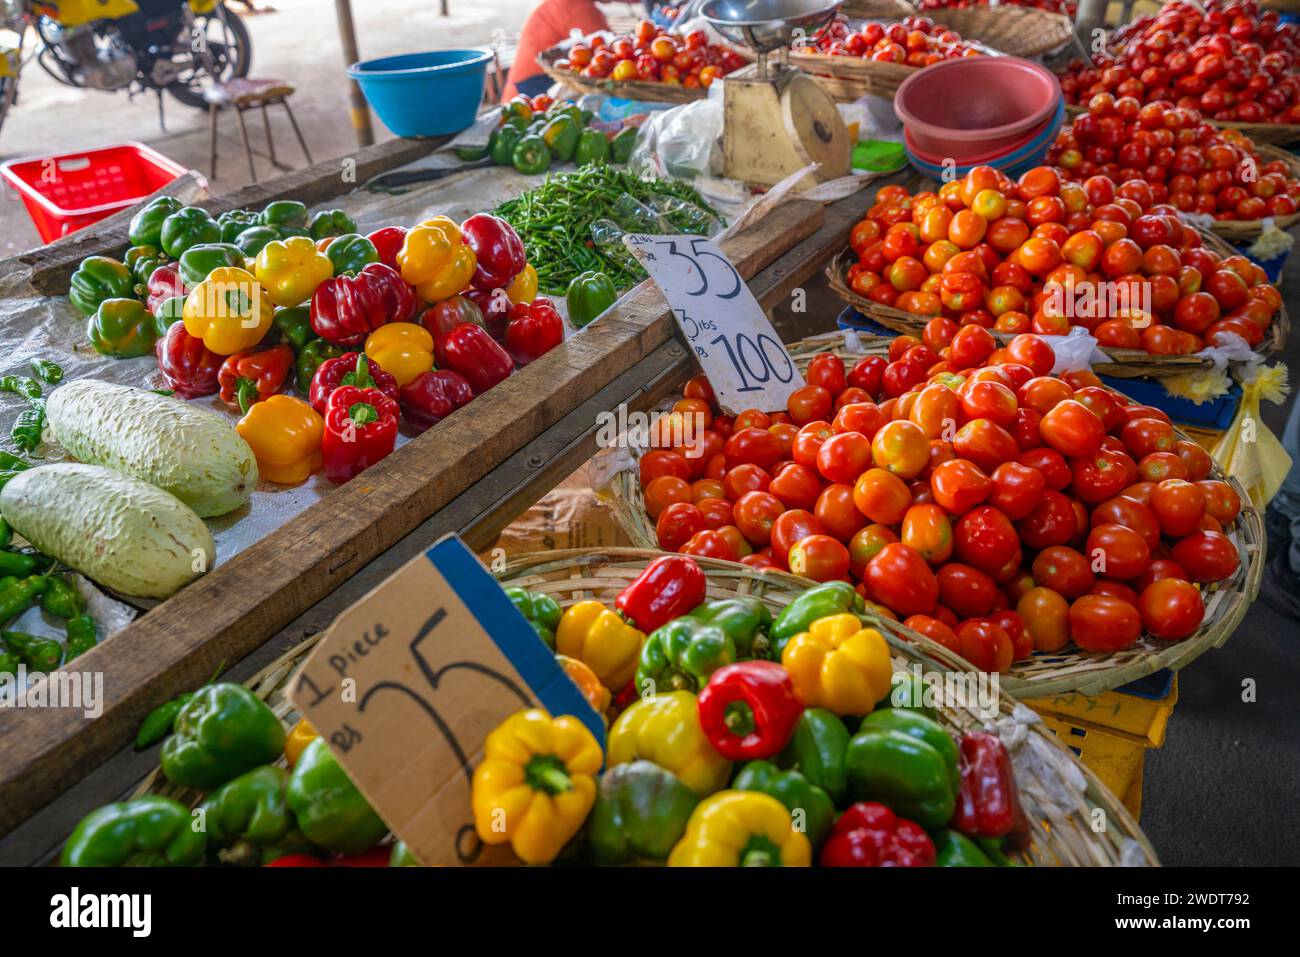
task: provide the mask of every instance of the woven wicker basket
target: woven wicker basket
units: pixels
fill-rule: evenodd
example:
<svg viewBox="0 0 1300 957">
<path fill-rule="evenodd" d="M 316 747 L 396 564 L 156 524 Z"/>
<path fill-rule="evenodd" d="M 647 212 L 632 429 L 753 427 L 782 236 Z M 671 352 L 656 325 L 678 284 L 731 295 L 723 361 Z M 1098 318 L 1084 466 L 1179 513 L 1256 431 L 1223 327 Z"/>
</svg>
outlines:
<svg viewBox="0 0 1300 957">
<path fill-rule="evenodd" d="M 598 79 L 584 77 L 574 71 L 559 69 L 554 66 L 554 61 L 563 57 L 566 51 L 564 46 L 555 46 L 537 55 L 537 63 L 552 80 L 566 85 L 582 93 L 605 94 L 643 102 L 687 103 L 707 97 L 708 91 L 704 88 L 689 88 L 681 85 L 640 80 L 616 81 L 608 78 Z"/>
<path fill-rule="evenodd" d="M 825 272 L 830 288 L 839 298 L 879 324 L 897 333 L 919 335 L 929 319 L 872 301 L 850 289 L 845 278 L 848 267 L 855 261 L 852 250 L 841 251 L 829 264 Z M 1123 378 L 1146 377 L 1168 377 L 1210 368 L 1214 365 L 1211 359 L 1194 355 L 1162 356 L 1139 350 L 1101 348 L 1110 361 L 1093 367 L 1099 373 Z M 1284 303 L 1274 317 L 1267 336 L 1254 350 L 1263 357 L 1283 350 L 1289 331 L 1289 315 Z M 1224 256 L 1239 255 L 1239 251 L 1215 234 L 1201 230 L 1205 245 Z M 1002 341 L 1009 341 L 1011 335 L 994 333 Z"/>
<path fill-rule="evenodd" d="M 1144 636 L 1137 644 L 1119 653 L 1089 653 L 1072 646 L 1058 653 L 1042 653 L 1013 664 L 1010 670 L 1001 675 L 1001 688 L 1018 699 L 1029 699 L 1067 693 L 1100 694 L 1165 668 L 1178 671 L 1210 648 L 1222 646 L 1235 630 L 1258 593 L 1263 571 L 1266 541 L 1261 517 L 1236 479 L 1224 475 L 1216 463 L 1211 476 L 1229 481 L 1243 502 L 1242 513 L 1232 527 L 1224 530 L 1237 547 L 1240 560 L 1238 571 L 1228 580 L 1205 588 L 1205 619 L 1199 631 L 1180 642 L 1166 643 Z M 614 518 L 638 546 L 657 547 L 653 523 L 645 509 L 636 463 L 630 464 L 613 474 L 608 497 Z M 869 354 L 886 354 L 890 339 L 840 332 L 814 336 L 786 346 L 797 367 L 804 371 L 814 355 L 830 351 L 850 362 Z M 898 625 L 895 631 L 924 646 L 932 655 L 945 650 L 926 638 Z M 634 458 L 643 450 L 634 448 Z"/>
<path fill-rule="evenodd" d="M 790 49 L 788 56 L 789 64 L 808 73 L 838 102 L 852 102 L 867 94 L 892 98 L 904 81 L 922 68 L 902 64 L 881 62 L 854 56 L 835 56 L 805 49 L 800 50 Z M 981 49 L 985 55 L 998 56 L 1002 52 L 975 40 L 968 40 L 969 45 Z"/>
<path fill-rule="evenodd" d="M 1066 15 L 1022 6 L 1002 5 L 997 7 L 941 8 L 923 11 L 924 16 L 959 33 L 963 37 L 1011 56 L 1033 58 L 1049 53 L 1060 48 L 1070 41 L 1073 31 L 1071 20 Z"/>
<path fill-rule="evenodd" d="M 1258 237 L 1263 229 L 1261 221 L 1215 220 L 1210 229 L 1214 234 L 1236 244 L 1250 243 Z M 1258 143 L 1256 149 L 1259 159 L 1265 163 L 1279 159 L 1288 166 L 1290 177 L 1300 180 L 1300 156 L 1278 147 L 1264 143 Z M 1300 212 L 1293 214 L 1274 218 L 1275 225 L 1280 229 L 1286 230 L 1300 222 Z"/>
<path fill-rule="evenodd" d="M 1264 123 L 1246 123 L 1215 120 L 1207 118 L 1207 122 L 1218 128 L 1236 130 L 1247 136 L 1257 144 L 1279 146 L 1300 142 L 1300 124 Z M 1085 106 L 1066 104 L 1067 120 L 1088 111 Z"/>
<path fill-rule="evenodd" d="M 1000 693 L 997 724 L 983 720 L 977 708 L 939 706 L 939 720 L 951 734 L 996 727 L 1012 754 L 1021 801 L 1031 822 L 1031 844 L 1016 856 L 1022 864 L 1037 866 L 1159 865 L 1156 853 L 1132 816 L 1098 778 L 1069 752 L 1029 709 Z M 498 577 L 502 584 L 521 586 L 552 595 L 563 608 L 590 597 L 610 602 L 659 552 L 618 548 L 562 550 L 524 555 L 511 560 Z M 759 598 L 775 613 L 808 588 L 808 581 L 785 573 L 759 572 L 737 563 L 697 558 L 707 577 L 708 599 L 745 595 Z M 290 728 L 299 718 L 286 693 L 297 669 L 320 640 L 320 634 L 296 646 L 245 683 Z M 890 621 L 876 622 L 890 643 L 895 671 L 921 669 L 921 673 L 970 670 L 964 663 L 941 646 L 920 647 Z M 162 793 L 192 807 L 201 802 L 202 794 L 169 784 L 157 767 L 137 788 L 135 794 Z M 1097 811 L 1104 815 L 1105 829 L 1095 828 Z"/>
<path fill-rule="evenodd" d="M 906 17 L 919 14 L 917 8 L 906 0 L 848 0 L 840 12 L 851 19 L 878 20 L 900 20 Z"/>
</svg>

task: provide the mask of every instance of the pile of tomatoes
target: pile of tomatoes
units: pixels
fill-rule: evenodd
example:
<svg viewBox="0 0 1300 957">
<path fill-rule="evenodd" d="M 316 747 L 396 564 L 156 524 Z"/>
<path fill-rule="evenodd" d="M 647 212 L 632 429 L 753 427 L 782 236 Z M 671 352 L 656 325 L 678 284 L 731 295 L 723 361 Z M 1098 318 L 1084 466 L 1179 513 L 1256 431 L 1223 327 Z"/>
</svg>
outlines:
<svg viewBox="0 0 1300 957">
<path fill-rule="evenodd" d="M 1224 346 L 1237 336 L 1253 347 L 1261 343 L 1283 300 L 1260 266 L 1243 256 L 1224 257 L 1202 246 L 1201 234 L 1182 220 L 1174 207 L 1157 203 L 1156 184 L 1133 178 L 1117 186 L 1106 175 L 1093 175 L 1081 183 L 1064 181 L 1056 168 L 1044 166 L 1027 171 L 1017 183 L 992 167 L 975 167 L 964 177 L 911 197 L 901 186 L 883 186 L 866 218 L 854 226 L 849 243 L 858 260 L 847 269 L 846 282 L 860 296 L 920 317 L 941 317 L 952 326 L 978 325 L 1005 334 L 1065 335 L 1073 324 L 1087 328 L 1102 346 L 1165 355 L 1194 354 L 1207 345 Z"/>
<path fill-rule="evenodd" d="M 1117 180 L 1144 179 L 1151 185 L 1153 197 L 1183 211 L 1211 215 L 1220 220 L 1251 220 L 1292 215 L 1300 208 L 1300 180 L 1291 177 L 1287 164 L 1280 159 L 1264 162 L 1249 139 L 1236 130 L 1220 130 L 1204 120 L 1197 110 L 1159 101 L 1143 105 L 1134 97 L 1103 93 L 1095 94 L 1088 103 L 1088 112 L 1060 132 L 1048 155 L 1048 161 L 1065 170 L 1071 179 L 1082 180 L 1099 173 Z"/>
<path fill-rule="evenodd" d="M 1044 10 L 1054 13 L 1061 13 L 1073 18 L 1077 11 L 1077 3 L 1070 0 L 1000 0 L 999 5 L 1011 5 Z M 919 0 L 918 8 L 922 10 L 955 9 L 977 8 L 990 6 L 990 0 Z"/>
<path fill-rule="evenodd" d="M 929 323 L 922 338 L 898 336 L 886 356 L 865 356 L 850 367 L 832 353 L 815 356 L 784 413 L 719 414 L 707 378 L 694 377 L 670 415 L 658 421 L 656 447 L 640 459 L 640 481 L 661 548 L 787 570 L 820 581 L 847 579 L 882 613 L 939 642 L 986 671 L 1002 671 L 1036 651 L 1055 652 L 1072 643 L 1087 651 L 1112 652 L 1134 645 L 1144 633 L 1167 642 L 1191 636 L 1205 617 L 1201 586 L 1233 577 L 1240 563 L 1235 543 L 1222 531 L 1238 517 L 1242 504 L 1230 484 L 1210 478 L 1211 458 L 1198 444 L 1179 438 L 1165 413 L 1108 390 L 1089 370 L 1053 377 L 1054 351 L 1041 337 L 1022 333 L 1002 348 L 982 325 L 955 328 L 941 317 Z M 672 420 L 707 424 L 707 429 L 685 433 L 665 426 Z"/>
<path fill-rule="evenodd" d="M 747 64 L 746 59 L 736 51 L 710 43 L 704 30 L 696 30 L 680 35 L 669 33 L 648 20 L 640 20 L 633 34 L 609 37 L 598 33 L 572 45 L 564 58 L 554 61 L 553 66 L 558 69 L 574 71 L 587 78 L 609 78 L 616 81 L 639 81 L 660 82 L 692 88 L 707 88 L 716 79 L 732 72 Z"/>
<path fill-rule="evenodd" d="M 815 33 L 803 49 L 835 56 L 859 57 L 879 62 L 896 63 L 916 67 L 925 67 L 944 60 L 982 54 L 980 50 L 965 41 L 958 33 L 923 16 L 908 16 L 899 22 L 889 23 L 865 22 L 856 31 L 850 27 L 848 19 L 838 14 L 833 21 Z"/>
<path fill-rule="evenodd" d="M 1142 104 L 1168 100 L 1180 107 L 1198 109 L 1212 120 L 1254 123 L 1300 123 L 1300 26 L 1280 23 L 1276 11 L 1260 12 L 1255 0 L 1210 0 L 1205 14 L 1185 1 L 1167 4 L 1157 16 L 1139 17 L 1112 39 L 1118 53 L 1104 52 L 1093 55 L 1091 63 L 1072 60 L 1060 82 L 1068 103 L 1083 105 L 1098 93 L 1134 97 Z"/>
</svg>

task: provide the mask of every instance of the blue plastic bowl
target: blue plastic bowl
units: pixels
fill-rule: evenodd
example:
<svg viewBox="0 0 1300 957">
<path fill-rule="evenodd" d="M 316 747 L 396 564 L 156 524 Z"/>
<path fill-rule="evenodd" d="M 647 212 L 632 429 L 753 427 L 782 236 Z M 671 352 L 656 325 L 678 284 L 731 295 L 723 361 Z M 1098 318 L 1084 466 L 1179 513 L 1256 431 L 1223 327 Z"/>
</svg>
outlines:
<svg viewBox="0 0 1300 957">
<path fill-rule="evenodd" d="M 1014 178 L 1033 168 L 1042 164 L 1064 121 L 1065 115 L 1064 99 L 1060 98 L 1053 118 L 1036 137 L 1004 156 L 974 164 L 958 164 L 953 171 L 957 177 L 964 176 L 976 165 L 989 165 Z M 944 167 L 917 157 L 905 143 L 905 148 L 909 161 L 920 172 L 934 179 L 942 181 L 946 171 Z"/>
<path fill-rule="evenodd" d="M 480 49 L 452 49 L 402 55 L 360 62 L 348 67 L 348 76 L 357 82 L 366 98 L 381 120 L 394 134 L 404 137 L 437 136 L 459 132 L 473 124 L 482 99 L 490 53 Z"/>
</svg>

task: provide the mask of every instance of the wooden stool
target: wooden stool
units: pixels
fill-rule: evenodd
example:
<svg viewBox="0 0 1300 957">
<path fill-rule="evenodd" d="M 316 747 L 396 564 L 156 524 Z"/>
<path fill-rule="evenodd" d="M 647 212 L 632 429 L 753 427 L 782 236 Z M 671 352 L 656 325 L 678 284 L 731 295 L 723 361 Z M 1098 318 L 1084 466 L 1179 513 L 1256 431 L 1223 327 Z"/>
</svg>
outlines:
<svg viewBox="0 0 1300 957">
<path fill-rule="evenodd" d="M 203 92 L 209 105 L 211 137 L 210 144 L 211 177 L 215 180 L 217 173 L 217 157 L 218 114 L 223 107 L 234 107 L 252 182 L 257 182 L 255 164 L 243 113 L 250 108 L 261 108 L 270 161 L 276 169 L 287 171 L 293 169 L 277 161 L 267 109 L 268 105 L 279 104 L 283 106 L 309 166 L 313 162 L 307 145 L 287 100 L 296 90 L 292 84 L 281 80 L 265 79 L 236 78 L 213 85 Z"/>
</svg>

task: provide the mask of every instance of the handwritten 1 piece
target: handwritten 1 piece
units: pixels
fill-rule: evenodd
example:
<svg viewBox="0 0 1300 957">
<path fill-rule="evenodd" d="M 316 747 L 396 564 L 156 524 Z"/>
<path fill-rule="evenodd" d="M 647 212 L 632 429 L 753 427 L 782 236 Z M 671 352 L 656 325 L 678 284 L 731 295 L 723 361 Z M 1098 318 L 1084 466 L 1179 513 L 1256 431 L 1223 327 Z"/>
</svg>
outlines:
<svg viewBox="0 0 1300 957">
<path fill-rule="evenodd" d="M 753 407 L 768 412 L 784 410 L 790 394 L 805 382 L 748 286 L 728 258 L 711 240 L 699 236 L 627 234 L 623 238 L 630 251 L 644 266 L 663 293 L 683 333 L 709 379 L 721 408 L 732 415 Z"/>
</svg>

